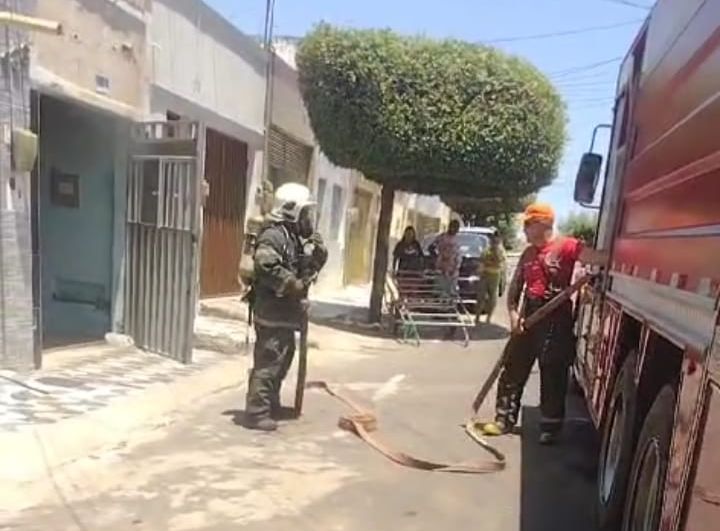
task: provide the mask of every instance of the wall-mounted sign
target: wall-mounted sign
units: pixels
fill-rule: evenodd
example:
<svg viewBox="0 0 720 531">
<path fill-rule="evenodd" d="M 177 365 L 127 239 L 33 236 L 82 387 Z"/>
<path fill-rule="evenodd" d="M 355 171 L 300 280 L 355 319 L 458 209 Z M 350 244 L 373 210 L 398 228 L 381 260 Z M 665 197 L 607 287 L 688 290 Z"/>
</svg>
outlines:
<svg viewBox="0 0 720 531">
<path fill-rule="evenodd" d="M 60 171 L 55 168 L 51 168 L 51 205 L 77 209 L 80 205 L 79 176 L 76 174 L 65 173 Z"/>
</svg>

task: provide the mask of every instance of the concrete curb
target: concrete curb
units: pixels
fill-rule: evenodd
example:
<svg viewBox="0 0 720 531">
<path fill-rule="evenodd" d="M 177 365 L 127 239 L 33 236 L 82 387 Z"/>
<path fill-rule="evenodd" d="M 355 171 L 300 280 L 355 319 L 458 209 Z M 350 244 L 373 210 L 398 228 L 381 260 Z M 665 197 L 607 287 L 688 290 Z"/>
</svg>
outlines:
<svg viewBox="0 0 720 531">
<path fill-rule="evenodd" d="M 238 388 L 238 403 L 242 402 L 240 390 L 246 378 L 247 357 L 239 357 L 223 360 L 201 371 L 183 377 L 169 384 L 157 384 L 118 400 L 101 409 L 54 423 L 20 430 L 16 432 L 0 433 L 0 484 L 19 486 L 23 483 L 31 483 L 51 477 L 53 470 L 74 461 L 116 446 L 129 439 L 134 431 L 157 424 L 161 418 L 215 393 L 234 387 Z"/>
</svg>

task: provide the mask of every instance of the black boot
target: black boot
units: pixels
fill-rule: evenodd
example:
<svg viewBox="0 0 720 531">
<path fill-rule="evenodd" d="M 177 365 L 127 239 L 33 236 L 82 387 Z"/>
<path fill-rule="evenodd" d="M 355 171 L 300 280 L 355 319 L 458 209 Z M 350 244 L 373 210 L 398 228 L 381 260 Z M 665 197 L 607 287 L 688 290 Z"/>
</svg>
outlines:
<svg viewBox="0 0 720 531">
<path fill-rule="evenodd" d="M 274 400 L 271 404 L 270 417 L 275 420 L 282 420 L 283 413 L 283 409 L 279 401 L 275 402 Z"/>
<path fill-rule="evenodd" d="M 277 422 L 271 418 L 267 417 L 247 417 L 243 426 L 247 429 L 268 432 L 272 432 L 277 430 Z"/>
</svg>

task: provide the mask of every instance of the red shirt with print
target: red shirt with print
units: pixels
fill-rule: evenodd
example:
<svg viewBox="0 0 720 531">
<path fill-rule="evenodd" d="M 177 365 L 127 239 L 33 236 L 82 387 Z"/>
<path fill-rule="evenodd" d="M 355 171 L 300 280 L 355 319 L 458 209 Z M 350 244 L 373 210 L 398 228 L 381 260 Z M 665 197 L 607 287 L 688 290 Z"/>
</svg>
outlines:
<svg viewBox="0 0 720 531">
<path fill-rule="evenodd" d="M 553 240 L 542 246 L 535 246 L 528 250 L 529 255 L 524 262 L 522 272 L 527 296 L 532 299 L 541 299 L 546 297 L 551 279 L 555 282 L 553 288 L 563 289 L 569 286 L 572 279 L 575 265 L 583 249 L 583 245 L 581 241 L 575 238 L 563 238 Z"/>
</svg>

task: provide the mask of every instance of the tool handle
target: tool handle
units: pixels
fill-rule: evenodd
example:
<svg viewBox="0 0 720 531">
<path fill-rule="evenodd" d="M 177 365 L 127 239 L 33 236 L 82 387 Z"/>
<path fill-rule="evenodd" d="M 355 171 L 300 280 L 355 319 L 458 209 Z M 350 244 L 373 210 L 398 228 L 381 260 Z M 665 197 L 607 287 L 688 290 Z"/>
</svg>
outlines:
<svg viewBox="0 0 720 531">
<path fill-rule="evenodd" d="M 534 326 L 549 315 L 568 300 L 571 296 L 591 279 L 593 275 L 585 275 L 570 286 L 566 288 L 547 303 L 526 319 L 522 333 L 525 333 L 530 327 Z M 518 336 L 510 337 L 501 354 L 477 394 L 472 404 L 472 411 L 474 415 L 477 412 L 489 393 L 498 378 L 509 352 L 510 352 Z"/>
<path fill-rule="evenodd" d="M 563 290 L 552 299 L 523 321 L 525 330 L 534 326 L 570 299 L 572 295 L 590 281 L 593 275 L 585 275 Z"/>
<path fill-rule="evenodd" d="M 308 315 L 305 311 L 300 332 L 300 341 L 298 357 L 298 369 L 295 393 L 294 412 L 295 418 L 301 417 L 304 398 L 304 393 L 307 374 L 307 342 L 308 320 Z"/>
</svg>

